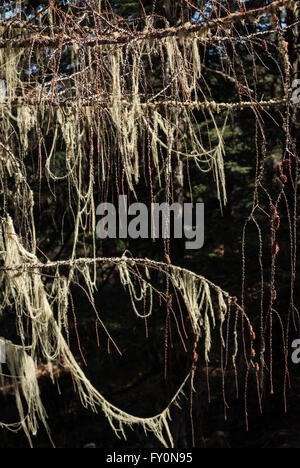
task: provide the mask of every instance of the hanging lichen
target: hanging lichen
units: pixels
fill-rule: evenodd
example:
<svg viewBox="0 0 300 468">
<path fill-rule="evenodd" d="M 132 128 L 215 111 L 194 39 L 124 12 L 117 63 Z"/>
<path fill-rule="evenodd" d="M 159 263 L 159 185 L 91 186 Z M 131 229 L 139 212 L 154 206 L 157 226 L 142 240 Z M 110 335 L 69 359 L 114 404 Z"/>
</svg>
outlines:
<svg viewBox="0 0 300 468">
<path fill-rule="evenodd" d="M 2 389 L 13 389 L 20 421 L 10 424 L 0 421 L 0 426 L 15 431 L 23 429 L 30 442 L 41 421 L 50 435 L 38 385 L 38 367 L 41 362 L 47 363 L 51 379 L 55 380 L 53 365 L 60 360 L 70 371 L 82 404 L 96 412 L 99 407 L 103 411 L 116 435 L 125 437 L 125 428 L 139 425 L 153 433 L 165 447 L 174 445 L 169 425 L 171 407 L 177 404 L 189 378 L 194 391 L 193 379 L 198 357 L 196 349 L 201 343 L 205 364 L 210 361 L 216 332 L 227 359 L 230 329 L 233 343 L 232 364 L 236 374 L 239 346 L 238 321 L 240 321 L 247 375 L 252 365 L 258 380 L 259 364 L 253 361 L 255 333 L 243 308 L 222 289 L 201 276 L 176 266 L 147 259 L 96 257 L 96 240 L 95 187 L 100 198 L 106 201 L 113 191 L 137 195 L 137 185 L 142 183 L 149 188 L 151 201 L 162 188 L 168 202 L 171 197 L 173 156 L 188 169 L 190 163 L 214 182 L 221 209 L 227 202 L 225 170 L 225 137 L 229 118 L 234 112 L 250 108 L 260 128 L 262 110 L 285 106 L 290 113 L 291 74 L 288 47 L 277 16 L 280 9 L 295 9 L 295 1 L 278 0 L 250 11 L 216 13 L 213 19 L 204 17 L 172 27 L 164 20 L 165 29 L 156 28 L 157 15 L 129 19 L 125 25 L 112 10 L 107 14 L 106 2 L 97 2 L 83 11 L 70 1 L 64 10 L 52 2 L 36 16 L 28 18 L 17 8 L 0 21 L 0 76 L 2 91 L 0 98 L 0 193 L 1 197 L 0 250 L 1 317 L 9 307 L 15 314 L 18 344 L 5 339 L 8 374 L 0 366 L 0 382 Z M 106 264 L 118 267 L 121 284 L 129 295 L 133 311 L 138 318 L 148 319 L 156 310 L 167 312 L 167 324 L 172 315 L 186 351 L 185 345 L 172 303 L 175 294 L 180 310 L 182 302 L 191 325 L 194 341 L 192 369 L 162 413 L 149 418 L 135 417 L 110 404 L 86 377 L 68 345 L 69 325 L 68 310 L 72 308 L 71 285 L 75 282 L 85 291 L 96 319 L 113 342 L 95 305 L 94 295 L 97 290 L 97 268 Z M 33 206 L 38 204 L 44 176 L 48 185 L 51 203 L 56 201 L 56 187 L 64 183 L 63 219 L 68 212 L 71 227 L 71 254 L 66 260 L 40 263 Z M 254 66 L 252 81 L 244 74 L 243 51 L 253 47 L 253 42 L 275 62 L 284 77 L 283 95 L 269 100 L 259 100 L 258 85 L 265 73 Z M 267 318 L 271 326 L 275 289 L 275 264 L 278 251 L 272 217 L 272 292 Z M 213 84 L 217 77 L 230 82 L 234 91 L 225 103 L 218 103 Z M 259 187 L 271 198 L 262 184 L 262 173 L 257 173 L 253 209 L 247 222 L 255 221 L 259 234 L 261 264 L 262 236 L 254 214 L 259 207 Z M 290 244 L 293 255 L 290 314 L 295 312 L 293 301 L 296 248 L 296 227 Z M 261 305 L 261 373 L 265 364 L 263 299 Z M 250 35 L 246 21 L 253 23 L 264 17 L 264 29 Z M 265 35 L 270 35 L 281 55 L 281 64 L 272 55 Z M 41 278 L 42 271 L 54 269 L 52 285 L 47 288 Z M 277 203 L 285 196 L 284 187 L 286 177 L 281 168 L 277 180 L 282 185 Z M 286 118 L 284 123 L 287 134 L 286 156 L 294 153 Z M 163 277 L 161 290 L 154 283 L 152 270 Z M 243 241 L 243 297 L 245 286 L 245 235 Z M 285 342 L 285 387 L 288 375 L 287 346 Z M 270 333 L 270 373 L 272 381 L 272 337 Z M 246 355 L 245 333 L 250 343 L 250 354 Z M 65 219 L 55 221 L 63 231 Z M 229 324 L 231 308 L 235 315 L 233 324 Z M 219 6 L 212 1 L 212 11 L 219 12 Z M 65 267 L 68 272 L 61 275 L 60 267 Z M 228 55 L 228 42 L 234 52 Z M 83 250 L 86 258 L 77 258 Z M 215 69 L 210 67 L 213 54 Z"/>
</svg>

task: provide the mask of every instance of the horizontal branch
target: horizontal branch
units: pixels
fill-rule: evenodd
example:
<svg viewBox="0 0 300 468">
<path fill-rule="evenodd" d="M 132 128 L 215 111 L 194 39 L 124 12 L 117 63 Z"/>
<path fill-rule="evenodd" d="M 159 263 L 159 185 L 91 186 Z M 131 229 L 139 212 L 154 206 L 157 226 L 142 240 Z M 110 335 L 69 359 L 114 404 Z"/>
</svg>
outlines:
<svg viewBox="0 0 300 468">
<path fill-rule="evenodd" d="M 195 273 L 185 268 L 171 264 L 168 264 L 146 258 L 132 258 L 124 256 L 120 257 L 107 257 L 85 258 L 72 259 L 56 261 L 51 261 L 44 264 L 42 263 L 26 263 L 18 265 L 0 267 L 0 271 L 17 271 L 17 274 L 22 274 L 28 272 L 34 272 L 34 270 L 42 270 L 62 267 L 80 266 L 82 267 L 96 264 L 94 263 L 103 264 L 113 264 L 118 265 L 126 263 L 130 266 L 138 265 L 141 266 L 146 266 L 150 268 L 157 269 L 166 274 L 170 271 L 175 271 L 188 274 L 201 281 L 205 281 L 212 288 L 217 291 L 221 291 L 225 297 L 234 302 L 239 310 L 247 317 L 243 309 L 236 303 L 236 299 L 233 299 L 230 294 L 203 276 Z"/>
<path fill-rule="evenodd" d="M 52 368 L 50 371 L 49 365 L 41 363 L 37 365 L 36 370 L 35 374 L 37 380 L 44 377 L 49 377 L 49 376 L 57 378 L 61 376 L 61 374 L 70 373 L 71 370 L 69 366 L 64 363 L 57 361 L 52 364 Z M 21 386 L 21 376 L 18 381 L 10 384 L 6 383 L 6 384 L 0 387 L 0 394 L 2 393 L 6 394 L 10 392 L 14 393 L 16 385 Z M 25 347 L 14 345 L 20 349 L 26 349 Z M 10 375 L 6 376 L 10 378 Z"/>
<path fill-rule="evenodd" d="M 264 101 L 244 101 L 233 103 L 220 103 L 213 101 L 193 101 L 179 102 L 175 100 L 170 100 L 148 103 L 140 104 L 142 105 L 154 108 L 161 106 L 176 107 L 186 107 L 193 110 L 201 110 L 209 109 L 217 111 L 230 110 L 242 110 L 248 108 L 259 107 L 266 108 L 279 106 L 283 106 L 287 104 L 287 98 L 281 99 L 275 99 Z"/>
<path fill-rule="evenodd" d="M 180 37 L 192 34 L 197 34 L 201 37 L 205 37 L 209 31 L 217 27 L 222 27 L 226 29 L 236 22 L 240 22 L 248 19 L 254 20 L 263 14 L 273 13 L 277 9 L 281 7 L 292 8 L 294 3 L 289 0 L 277 0 L 266 6 L 242 12 L 232 13 L 224 17 L 215 19 L 199 24 L 186 23 L 177 27 L 171 27 L 157 30 L 155 29 L 146 30 L 135 33 L 128 31 L 128 33 L 116 32 L 101 36 L 84 38 L 77 36 L 72 37 L 67 35 L 56 34 L 52 37 L 38 34 L 28 38 L 21 38 L 11 39 L 13 38 L 0 39 L 0 48 L 4 48 L 8 46 L 12 48 L 18 48 L 31 47 L 34 45 L 46 47 L 57 47 L 59 44 L 68 45 L 76 44 L 81 47 L 86 46 L 92 47 L 100 45 L 119 44 L 123 44 L 145 40 L 152 40 L 178 36 Z"/>
<path fill-rule="evenodd" d="M 160 107 L 187 108 L 194 110 L 202 110 L 209 109 L 217 112 L 229 110 L 243 110 L 249 108 L 264 108 L 281 107 L 287 105 L 288 101 L 285 97 L 280 99 L 274 99 L 258 101 L 245 101 L 229 103 L 210 101 L 188 101 L 166 100 L 140 103 L 139 105 L 135 104 L 137 106 L 150 108 L 154 109 Z M 25 100 L 23 98 L 11 100 L 10 107 L 27 106 L 38 106 L 41 104 L 47 104 L 53 107 L 66 106 L 73 106 L 75 103 L 77 109 L 78 105 L 87 106 L 99 105 L 108 108 L 116 105 L 116 101 L 104 101 L 100 98 L 94 98 L 90 99 L 80 99 L 82 100 L 67 99 L 59 101 L 47 99 L 48 100 L 38 100 L 34 98 Z M 127 100 L 123 99 L 120 103 L 124 106 L 130 106 L 133 104 Z M 8 105 L 8 102 L 0 104 L 0 107 Z M 299 103 L 294 105 L 299 106 Z"/>
</svg>

